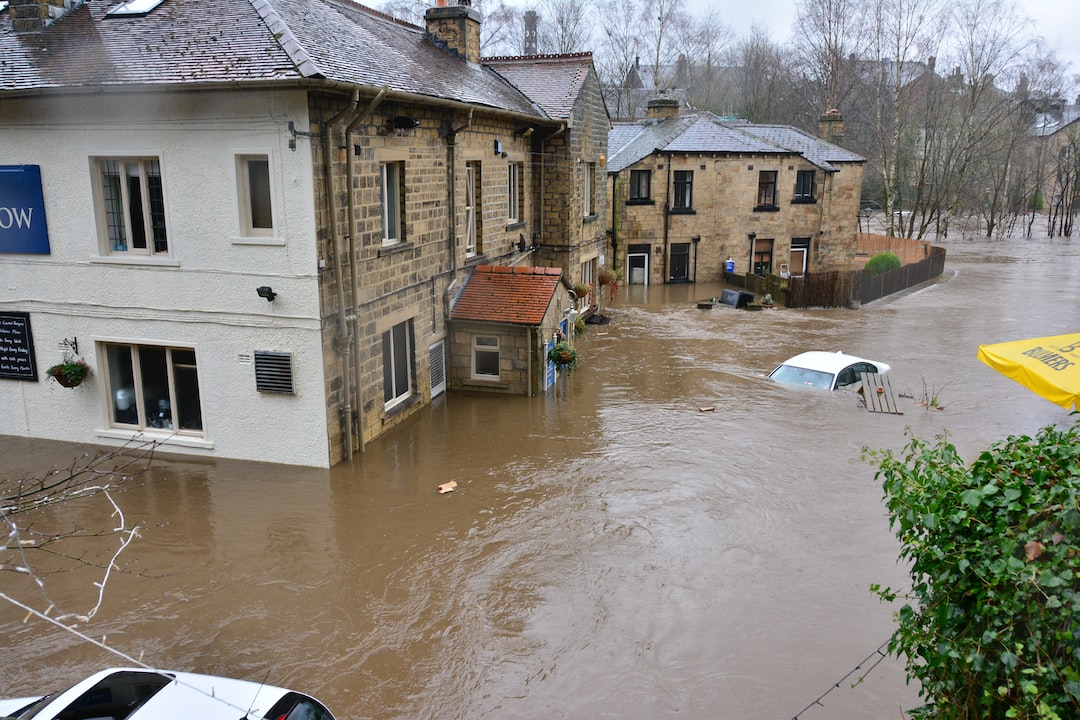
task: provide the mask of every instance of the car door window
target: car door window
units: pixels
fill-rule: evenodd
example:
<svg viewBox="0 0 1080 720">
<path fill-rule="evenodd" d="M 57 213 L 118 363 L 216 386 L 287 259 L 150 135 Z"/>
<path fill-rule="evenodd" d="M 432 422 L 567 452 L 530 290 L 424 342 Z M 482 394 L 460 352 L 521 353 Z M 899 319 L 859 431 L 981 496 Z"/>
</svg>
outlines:
<svg viewBox="0 0 1080 720">
<path fill-rule="evenodd" d="M 843 369 L 837 374 L 836 388 L 845 387 L 853 384 L 857 381 L 856 366 L 853 365 Z"/>
</svg>

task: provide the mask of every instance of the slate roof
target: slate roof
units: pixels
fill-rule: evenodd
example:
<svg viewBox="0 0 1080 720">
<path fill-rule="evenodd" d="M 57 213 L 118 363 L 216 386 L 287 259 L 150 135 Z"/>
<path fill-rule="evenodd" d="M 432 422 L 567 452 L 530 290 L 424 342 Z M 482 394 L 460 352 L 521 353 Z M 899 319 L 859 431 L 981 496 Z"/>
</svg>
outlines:
<svg viewBox="0 0 1080 720">
<path fill-rule="evenodd" d="M 575 53 L 573 54 L 482 58 L 482 64 L 493 69 L 524 94 L 534 100 L 549 117 L 560 119 L 569 119 L 573 111 L 575 100 L 579 95 L 591 69 L 592 53 Z"/>
<path fill-rule="evenodd" d="M 633 123 L 616 123 L 609 135 L 607 169 L 609 173 L 619 172 L 655 152 L 718 154 L 798 154 L 827 171 L 837 170 L 832 163 L 843 162 L 865 162 L 863 157 L 790 126 L 764 125 L 725 121 L 711 113 L 697 113 L 660 120 L 649 120 Z"/>
<path fill-rule="evenodd" d="M 451 312 L 451 319 L 461 321 L 476 321 L 537 327 L 541 324 L 561 279 L 562 269 L 547 267 L 511 267 L 482 265 L 475 267 L 466 285 L 459 296 Z"/>
<path fill-rule="evenodd" d="M 1044 113 L 1037 115 L 1031 133 L 1037 137 L 1045 137 L 1053 135 L 1076 122 L 1080 122 L 1080 104 L 1072 104 L 1064 107 L 1061 113 L 1056 114 L 1050 113 Z"/>
<path fill-rule="evenodd" d="M 114 3 L 96 1 L 82 3 L 38 33 L 13 34 L 9 10 L 0 13 L 0 94 L 36 93 L 40 90 L 228 83 L 232 85 L 329 81 L 373 87 L 389 86 L 390 90 L 543 117 L 543 112 L 507 81 L 489 68 L 467 62 L 430 41 L 424 29 L 391 18 L 349 0 L 167 0 L 144 17 L 106 18 L 105 13 Z"/>
</svg>

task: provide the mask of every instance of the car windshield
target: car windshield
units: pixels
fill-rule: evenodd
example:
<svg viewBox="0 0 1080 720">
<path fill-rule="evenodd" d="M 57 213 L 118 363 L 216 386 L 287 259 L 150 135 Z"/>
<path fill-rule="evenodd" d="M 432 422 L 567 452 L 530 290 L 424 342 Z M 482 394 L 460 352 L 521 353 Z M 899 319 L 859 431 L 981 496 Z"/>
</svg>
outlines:
<svg viewBox="0 0 1080 720">
<path fill-rule="evenodd" d="M 808 386 L 823 389 L 832 389 L 833 374 L 785 364 L 778 367 L 770 374 L 771 378 L 781 383 Z"/>
</svg>

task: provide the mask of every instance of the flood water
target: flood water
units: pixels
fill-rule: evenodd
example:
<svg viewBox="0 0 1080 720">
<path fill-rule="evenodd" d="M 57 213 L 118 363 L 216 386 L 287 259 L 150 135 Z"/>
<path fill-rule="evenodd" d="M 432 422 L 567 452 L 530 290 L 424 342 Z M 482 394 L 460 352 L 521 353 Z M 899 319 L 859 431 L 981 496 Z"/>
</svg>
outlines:
<svg viewBox="0 0 1080 720">
<path fill-rule="evenodd" d="M 452 394 L 348 463 L 326 470 L 159 457 L 142 482 L 117 496 L 126 515 L 143 523 L 142 537 L 120 559 L 128 573 L 111 577 L 101 611 L 82 630 L 151 665 L 239 677 L 302 689 L 319 697 L 341 718 L 395 719 L 704 718 L 792 718 L 837 683 L 838 687 L 799 716 L 803 720 L 896 718 L 919 701 L 897 660 L 885 659 L 856 687 L 843 678 L 890 637 L 894 610 L 869 592 L 870 583 L 906 584 L 872 466 L 860 459 L 862 447 L 900 449 L 907 431 L 926 440 L 945 432 L 968 459 L 997 439 L 1069 420 L 1069 414 L 989 369 L 975 358 L 978 344 L 1075 331 L 1080 320 L 1080 241 L 950 241 L 944 281 L 855 310 L 749 311 L 697 309 L 694 299 L 720 294 L 715 286 L 624 287 L 604 310 L 611 323 L 591 326 L 579 345 L 582 366 L 544 398 L 512 398 Z M 7 604 L 0 605 L 0 695 L 30 694 L 69 684 L 94 669 L 124 662 Z M 780 387 L 764 376 L 782 359 L 807 349 L 841 350 L 890 363 L 904 415 L 868 414 L 853 395 Z M 0 437 L 5 472 L 43 469 L 80 451 L 75 447 Z M 80 573 L 46 576 L 50 597 L 89 606 L 93 589 Z M 104 528 L 110 521 L 100 505 L 89 505 L 58 519 Z M 25 577 L 0 571 L 0 589 L 39 604 Z M 452 479 L 459 489 L 443 496 L 435 488 Z M 937 395 L 941 410 L 917 404 Z"/>
</svg>

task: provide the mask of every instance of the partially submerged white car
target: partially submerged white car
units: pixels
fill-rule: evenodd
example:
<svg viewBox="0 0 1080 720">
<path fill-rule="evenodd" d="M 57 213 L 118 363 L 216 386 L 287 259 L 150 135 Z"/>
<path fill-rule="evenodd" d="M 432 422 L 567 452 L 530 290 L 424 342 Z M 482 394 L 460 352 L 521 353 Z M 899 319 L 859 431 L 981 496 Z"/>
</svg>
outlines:
<svg viewBox="0 0 1080 720">
<path fill-rule="evenodd" d="M 274 686 L 228 678 L 167 670 L 112 668 L 94 674 L 61 692 L 43 696 L 0 700 L 0 718 L 48 720 L 298 720 L 335 720 L 329 710 L 315 699 L 305 694 Z"/>
<path fill-rule="evenodd" d="M 780 364 L 768 376 L 775 381 L 787 384 L 805 386 L 829 390 L 841 389 L 858 384 L 861 380 L 861 373 L 886 374 L 890 368 L 888 364 L 838 352 L 808 351 L 797 355 Z"/>
</svg>

